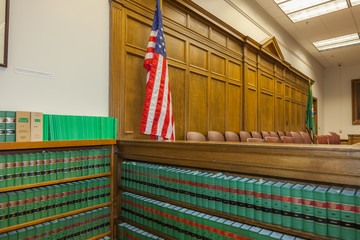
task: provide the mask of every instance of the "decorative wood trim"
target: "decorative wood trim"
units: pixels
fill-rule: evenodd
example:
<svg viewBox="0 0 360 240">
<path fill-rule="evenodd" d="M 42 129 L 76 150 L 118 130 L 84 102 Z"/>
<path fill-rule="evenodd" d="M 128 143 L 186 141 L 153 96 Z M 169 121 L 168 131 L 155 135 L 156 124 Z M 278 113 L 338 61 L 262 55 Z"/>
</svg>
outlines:
<svg viewBox="0 0 360 240">
<path fill-rule="evenodd" d="M 8 62 L 8 48 L 9 30 L 9 26 L 10 22 L 9 22 L 10 4 L 10 0 L 6 0 L 5 3 L 5 23 L 4 40 L 4 60 L 3 58 L 4 63 L 2 65 L 0 62 L 0 67 L 5 67 L 6 69 Z"/>
<path fill-rule="evenodd" d="M 359 113 L 358 110 L 360 102 L 360 92 L 357 91 L 357 87 L 360 86 L 360 79 L 353 79 L 352 81 L 351 79 L 352 93 L 352 123 L 353 125 L 357 125 L 360 124 L 360 118 L 358 118 Z"/>
</svg>

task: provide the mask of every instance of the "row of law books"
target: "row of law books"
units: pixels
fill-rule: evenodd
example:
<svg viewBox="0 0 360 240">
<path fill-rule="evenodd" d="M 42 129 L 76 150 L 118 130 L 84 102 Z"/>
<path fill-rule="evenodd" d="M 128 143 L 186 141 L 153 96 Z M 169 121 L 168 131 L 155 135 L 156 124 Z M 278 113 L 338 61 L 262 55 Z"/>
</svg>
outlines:
<svg viewBox="0 0 360 240">
<path fill-rule="evenodd" d="M 52 216 L 66 213 L 72 211 L 105 203 L 110 202 L 110 178 L 96 178 L 91 180 L 79 181 L 70 183 L 54 185 L 43 187 L 15 191 L 4 193 L 0 193 L 0 229 L 17 225 Z"/>
<path fill-rule="evenodd" d="M 229 175 L 221 173 L 211 173 L 138 162 L 123 162 L 121 167 L 122 171 L 121 177 L 123 186 L 129 188 L 165 197 L 198 206 L 274 224 L 315 233 L 321 235 L 345 239 L 353 239 L 360 238 L 360 190 L 329 187 L 251 178 Z"/>
<path fill-rule="evenodd" d="M 110 149 L 106 148 L 102 149 L 95 148 L 97 149 L 92 149 L 72 151 L 66 151 L 48 152 L 34 153 L 14 154 L 0 155 L 0 188 L 13 187 L 30 184 L 45 182 L 78 177 L 106 173 L 110 172 Z"/>
<path fill-rule="evenodd" d="M 24 228 L 0 234 L 0 239 L 3 240 L 32 239 L 40 239 L 44 240 L 59 239 L 69 239 L 80 240 L 92 238 L 110 231 L 110 210 L 108 207 L 104 207 L 66 217 Z M 110 239 L 108 236 L 101 239 Z"/>
<path fill-rule="evenodd" d="M 107 139 L 117 139 L 117 119 L 110 117 L 82 116 L 60 115 L 44 114 L 43 131 L 43 141 L 55 141 L 78 140 Z"/>
<path fill-rule="evenodd" d="M 129 224 L 125 223 L 122 223 L 118 225 L 118 238 L 119 240 L 130 239 L 152 240 L 154 239 L 157 240 L 164 240 L 164 239 L 147 232 L 133 226 Z"/>
<path fill-rule="evenodd" d="M 127 192 L 122 192 L 122 217 L 175 238 L 180 240 L 195 239 L 220 239 L 224 240 L 237 239 L 249 240 L 253 239 L 262 240 L 278 239 L 289 240 L 300 240 L 300 238 L 261 228 L 222 218 L 170 204 Z"/>
</svg>

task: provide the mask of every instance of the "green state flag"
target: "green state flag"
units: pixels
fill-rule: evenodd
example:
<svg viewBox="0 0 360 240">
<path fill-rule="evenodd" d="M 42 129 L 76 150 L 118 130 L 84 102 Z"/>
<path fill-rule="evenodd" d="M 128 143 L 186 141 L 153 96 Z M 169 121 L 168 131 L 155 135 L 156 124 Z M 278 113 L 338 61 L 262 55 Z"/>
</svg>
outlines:
<svg viewBox="0 0 360 240">
<path fill-rule="evenodd" d="M 315 135 L 315 130 L 314 117 L 313 104 L 312 89 L 310 81 L 309 83 L 309 88 L 308 99 L 306 111 L 306 123 L 307 127 L 311 130 L 313 135 Z"/>
</svg>

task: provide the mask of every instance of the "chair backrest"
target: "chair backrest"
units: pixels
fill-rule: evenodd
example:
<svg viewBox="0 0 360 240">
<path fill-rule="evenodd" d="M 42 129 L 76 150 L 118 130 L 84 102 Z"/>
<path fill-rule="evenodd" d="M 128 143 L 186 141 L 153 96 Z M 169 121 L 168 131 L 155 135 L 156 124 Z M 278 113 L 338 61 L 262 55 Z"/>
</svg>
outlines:
<svg viewBox="0 0 360 240">
<path fill-rule="evenodd" d="M 251 134 L 252 138 L 257 138 L 262 139 L 262 137 L 260 133 L 256 131 L 251 131 Z"/>
<path fill-rule="evenodd" d="M 187 141 L 206 141 L 206 137 L 202 134 L 198 132 L 187 132 Z"/>
<path fill-rule="evenodd" d="M 310 135 L 306 132 L 299 132 L 302 137 L 303 137 L 305 145 L 306 144 L 312 144 L 312 141 Z"/>
<path fill-rule="evenodd" d="M 326 136 L 324 135 L 316 135 L 318 145 L 319 144 L 328 144 L 328 140 Z"/>
<path fill-rule="evenodd" d="M 287 136 L 292 137 L 291 132 L 287 131 L 285 132 L 285 136 Z"/>
<path fill-rule="evenodd" d="M 216 141 L 221 142 L 225 141 L 224 137 L 220 132 L 214 131 L 208 131 L 208 140 L 211 141 Z"/>
<path fill-rule="evenodd" d="M 265 137 L 265 140 L 270 143 L 281 143 L 282 142 L 280 138 L 278 137 Z"/>
<path fill-rule="evenodd" d="M 338 136 L 338 134 L 334 132 L 330 132 L 330 133 L 332 136 L 333 140 L 333 144 L 341 144 L 341 139 L 339 134 Z"/>
<path fill-rule="evenodd" d="M 293 137 L 285 136 L 281 136 L 280 138 L 282 139 L 283 143 L 295 143 L 294 138 Z"/>
<path fill-rule="evenodd" d="M 279 137 L 284 136 L 285 136 L 285 133 L 283 131 L 279 131 L 277 132 L 279 136 Z"/>
<path fill-rule="evenodd" d="M 266 142 L 266 140 L 265 139 L 257 138 L 249 138 L 248 137 L 247 142 L 255 142 L 259 143 Z"/>
<path fill-rule="evenodd" d="M 247 142 L 247 139 L 252 137 L 251 136 L 247 131 L 240 131 L 239 133 L 241 142 Z"/>
<path fill-rule="evenodd" d="M 293 138 L 294 138 L 294 142 L 300 144 L 304 143 L 304 139 L 303 138 L 300 134 L 301 133 L 295 132 L 290 132 Z"/>
<path fill-rule="evenodd" d="M 328 141 L 328 144 L 333 144 L 333 139 L 332 135 L 325 135 Z"/>
<path fill-rule="evenodd" d="M 271 136 L 270 133 L 266 131 L 262 131 L 261 134 L 262 134 L 262 138 L 265 139 L 265 137 L 270 137 Z"/>
<path fill-rule="evenodd" d="M 275 137 L 279 138 L 279 135 L 275 132 L 270 132 L 270 137 Z"/>
<path fill-rule="evenodd" d="M 239 141 L 239 136 L 235 133 L 234 132 L 226 131 L 225 133 L 225 137 L 226 141 L 231 142 L 239 142 L 240 140 Z"/>
</svg>

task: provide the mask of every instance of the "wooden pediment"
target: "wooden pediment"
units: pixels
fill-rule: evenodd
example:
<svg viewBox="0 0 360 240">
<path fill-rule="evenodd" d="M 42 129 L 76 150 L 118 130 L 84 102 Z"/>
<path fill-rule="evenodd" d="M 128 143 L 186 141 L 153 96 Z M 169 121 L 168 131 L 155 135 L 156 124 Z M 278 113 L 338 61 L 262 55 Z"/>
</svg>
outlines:
<svg viewBox="0 0 360 240">
<path fill-rule="evenodd" d="M 284 57 L 282 53 L 275 37 L 271 37 L 269 38 L 264 40 L 261 44 L 261 50 L 283 61 L 284 59 Z"/>
</svg>

